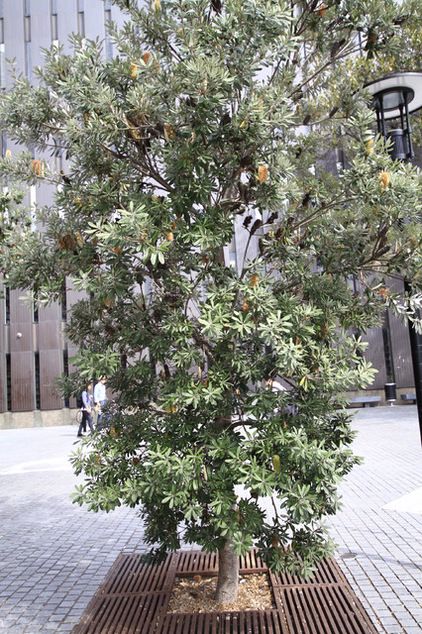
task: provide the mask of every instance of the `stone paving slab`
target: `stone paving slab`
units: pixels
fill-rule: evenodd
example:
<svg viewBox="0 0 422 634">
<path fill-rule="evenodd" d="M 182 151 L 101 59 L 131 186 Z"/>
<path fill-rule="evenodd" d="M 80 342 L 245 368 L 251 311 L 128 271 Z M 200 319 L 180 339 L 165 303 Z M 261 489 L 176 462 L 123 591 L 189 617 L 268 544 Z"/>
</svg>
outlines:
<svg viewBox="0 0 422 634">
<path fill-rule="evenodd" d="M 26 634 L 71 632 L 120 551 L 142 551 L 143 535 L 141 522 L 134 509 L 119 509 L 111 513 L 94 514 L 72 504 L 69 497 L 76 480 L 66 459 L 75 442 L 76 427 L 67 427 L 0 430 L 0 634 Z M 346 575 L 380 632 L 414 634 L 422 632 L 422 514 L 384 509 L 385 505 L 422 487 L 422 455 L 414 406 L 358 410 L 354 423 L 359 432 L 355 448 L 357 453 L 365 457 L 365 464 L 355 468 L 342 487 L 344 508 L 336 517 L 330 519 L 331 532 L 338 545 L 338 559 Z"/>
<path fill-rule="evenodd" d="M 143 534 L 141 521 L 133 509 L 119 509 L 111 513 L 93 514 L 71 503 L 69 496 L 75 485 L 76 479 L 66 459 L 76 439 L 76 426 L 19 430 L 3 430 L 0 434 L 0 634 L 29 634 L 53 632 L 70 632 L 81 616 L 89 601 L 121 550 L 142 550 Z"/>
<path fill-rule="evenodd" d="M 384 508 L 393 502 L 420 489 L 422 482 L 422 450 L 415 406 L 395 406 L 360 411 L 355 415 L 354 426 L 359 431 L 354 447 L 355 453 L 364 457 L 364 463 L 354 469 L 341 486 L 343 498 L 343 510 L 330 520 L 331 533 L 338 546 L 338 560 L 351 584 L 380 631 L 390 634 L 422 634 L 422 515 L 418 504 L 405 512 Z"/>
</svg>

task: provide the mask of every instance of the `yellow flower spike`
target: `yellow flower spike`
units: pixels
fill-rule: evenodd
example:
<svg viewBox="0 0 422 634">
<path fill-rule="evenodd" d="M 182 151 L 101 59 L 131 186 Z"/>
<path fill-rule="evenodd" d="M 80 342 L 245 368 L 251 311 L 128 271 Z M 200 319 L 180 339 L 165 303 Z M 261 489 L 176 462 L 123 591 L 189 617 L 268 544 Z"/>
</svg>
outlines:
<svg viewBox="0 0 422 634">
<path fill-rule="evenodd" d="M 159 12 L 161 9 L 161 0 L 153 0 L 153 7 L 155 12 Z"/>
<path fill-rule="evenodd" d="M 391 175 L 389 172 L 385 171 L 381 171 L 378 176 L 381 189 L 384 191 L 389 187 L 391 180 Z"/>
<path fill-rule="evenodd" d="M 274 470 L 276 473 L 280 473 L 281 471 L 281 461 L 280 456 L 276 454 L 272 456 L 272 462 Z"/>
<path fill-rule="evenodd" d="M 139 71 L 137 64 L 133 63 L 131 63 L 130 66 L 130 75 L 131 79 L 137 79 L 138 75 L 138 69 Z"/>
<path fill-rule="evenodd" d="M 373 155 L 374 151 L 374 139 L 371 138 L 366 141 L 365 146 L 366 154 L 369 156 Z"/>
<path fill-rule="evenodd" d="M 34 159 L 33 161 L 32 159 L 32 171 L 36 176 L 40 177 L 44 177 L 45 173 L 45 166 L 43 161 L 38 159 Z"/>
<path fill-rule="evenodd" d="M 5 152 L 4 158 L 8 160 L 10 160 L 12 157 L 12 153 L 10 149 L 7 149 Z"/>
<path fill-rule="evenodd" d="M 257 178 L 260 184 L 264 183 L 268 180 L 269 172 L 268 166 L 264 164 L 258 166 L 258 169 Z"/>
</svg>

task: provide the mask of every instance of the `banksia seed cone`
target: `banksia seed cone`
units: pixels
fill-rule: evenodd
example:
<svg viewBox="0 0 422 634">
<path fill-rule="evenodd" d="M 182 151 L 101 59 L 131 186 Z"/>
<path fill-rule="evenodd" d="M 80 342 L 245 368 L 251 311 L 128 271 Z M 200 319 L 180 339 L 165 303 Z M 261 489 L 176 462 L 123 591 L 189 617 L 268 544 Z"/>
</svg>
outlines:
<svg viewBox="0 0 422 634">
<path fill-rule="evenodd" d="M 258 285 L 259 281 L 259 275 L 257 274 L 253 274 L 250 278 L 249 285 L 252 287 L 254 287 Z"/>
<path fill-rule="evenodd" d="M 142 137 L 141 133 L 139 132 L 138 128 L 135 127 L 130 125 L 129 128 L 129 133 L 133 140 L 134 139 L 136 141 L 141 141 Z"/>
<path fill-rule="evenodd" d="M 147 64 L 151 58 L 152 55 L 151 52 L 147 51 L 143 53 L 142 58 L 145 64 Z"/>
<path fill-rule="evenodd" d="M 58 238 L 58 244 L 61 250 L 68 251 L 72 251 L 76 249 L 78 245 L 77 237 L 75 235 L 71 234 L 64 234 Z"/>
<path fill-rule="evenodd" d="M 164 136 L 166 140 L 167 141 L 171 141 L 175 139 L 176 137 L 176 131 L 174 127 L 170 124 L 164 124 Z"/>
</svg>

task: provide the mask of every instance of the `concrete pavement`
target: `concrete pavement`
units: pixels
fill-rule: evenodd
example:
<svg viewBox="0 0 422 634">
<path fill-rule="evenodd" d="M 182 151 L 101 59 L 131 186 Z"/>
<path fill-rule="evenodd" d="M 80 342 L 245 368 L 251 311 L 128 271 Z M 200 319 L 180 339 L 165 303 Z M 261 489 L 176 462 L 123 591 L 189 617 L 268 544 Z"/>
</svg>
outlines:
<svg viewBox="0 0 422 634">
<path fill-rule="evenodd" d="M 364 463 L 354 469 L 341 486 L 343 498 L 343 510 L 330 520 L 331 533 L 337 544 L 339 561 L 346 575 L 380 631 L 390 634 L 422 634 L 422 450 L 415 406 L 394 406 L 362 409 L 356 415 L 354 425 L 359 431 L 354 447 L 355 453 L 364 457 Z"/>
<path fill-rule="evenodd" d="M 69 497 L 76 481 L 67 460 L 76 438 L 76 426 L 0 431 L 0 634 L 29 634 L 71 631 L 119 552 L 142 549 L 143 537 L 141 522 L 133 509 L 119 509 L 109 514 L 94 514 L 72 504 Z M 374 408 L 357 411 L 354 424 L 359 431 L 354 450 L 365 458 L 365 463 L 355 468 L 342 486 L 344 509 L 330 521 L 331 532 L 338 545 L 339 562 L 381 632 L 415 634 L 422 632 L 422 520 L 420 497 L 422 490 L 422 453 L 414 405 L 391 408 Z"/>
<path fill-rule="evenodd" d="M 72 504 L 69 496 L 77 481 L 67 460 L 76 438 L 77 426 L 0 431 L 0 632 L 6 634 L 31 634 L 49 632 L 69 632 L 77 622 L 90 599 L 100 584 L 119 552 L 126 549 L 135 550 L 142 548 L 143 535 L 141 521 L 133 509 L 119 509 L 109 514 L 94 514 Z"/>
</svg>

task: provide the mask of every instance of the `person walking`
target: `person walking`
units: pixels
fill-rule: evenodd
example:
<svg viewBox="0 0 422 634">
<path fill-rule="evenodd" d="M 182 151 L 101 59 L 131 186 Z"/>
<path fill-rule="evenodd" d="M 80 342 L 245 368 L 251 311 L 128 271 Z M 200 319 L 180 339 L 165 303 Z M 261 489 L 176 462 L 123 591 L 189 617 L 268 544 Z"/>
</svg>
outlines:
<svg viewBox="0 0 422 634">
<path fill-rule="evenodd" d="M 106 390 L 106 376 L 101 376 L 99 380 L 96 384 L 94 390 L 94 403 L 97 410 L 97 419 L 96 428 L 98 431 L 102 429 L 103 423 L 103 409 L 107 401 Z"/>
<path fill-rule="evenodd" d="M 82 420 L 79 426 L 77 436 L 80 437 L 82 436 L 82 431 L 86 433 L 87 423 L 92 434 L 94 430 L 92 418 L 93 406 L 93 402 L 92 383 L 88 382 L 85 386 L 85 388 L 82 392 L 81 398 L 82 400 Z"/>
</svg>

